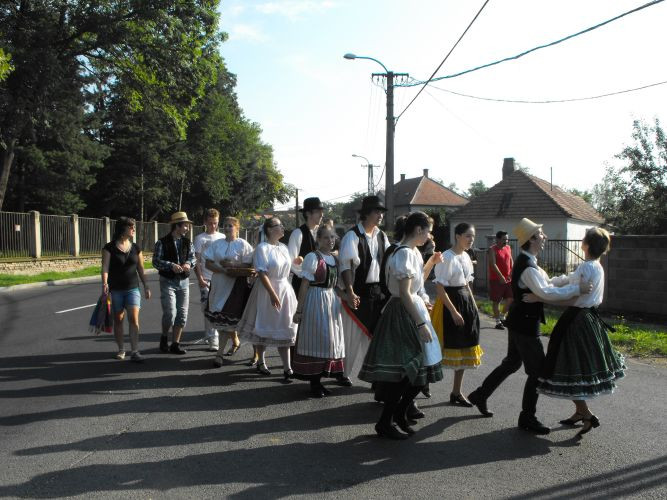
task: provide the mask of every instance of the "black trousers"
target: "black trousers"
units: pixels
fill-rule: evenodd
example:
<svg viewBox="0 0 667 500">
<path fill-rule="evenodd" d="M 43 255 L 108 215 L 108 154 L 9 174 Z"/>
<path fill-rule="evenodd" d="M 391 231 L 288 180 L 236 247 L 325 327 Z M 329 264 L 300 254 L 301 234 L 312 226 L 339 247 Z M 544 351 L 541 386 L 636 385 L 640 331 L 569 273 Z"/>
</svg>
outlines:
<svg viewBox="0 0 667 500">
<path fill-rule="evenodd" d="M 507 355 L 503 360 L 485 379 L 477 392 L 483 399 L 487 399 L 508 376 L 518 371 L 522 364 L 528 377 L 524 387 L 522 403 L 522 410 L 524 414 L 535 415 L 538 396 L 537 389 L 538 379 L 542 370 L 545 358 L 543 346 L 538 336 L 522 334 L 510 329 L 508 335 L 508 350 Z"/>
</svg>

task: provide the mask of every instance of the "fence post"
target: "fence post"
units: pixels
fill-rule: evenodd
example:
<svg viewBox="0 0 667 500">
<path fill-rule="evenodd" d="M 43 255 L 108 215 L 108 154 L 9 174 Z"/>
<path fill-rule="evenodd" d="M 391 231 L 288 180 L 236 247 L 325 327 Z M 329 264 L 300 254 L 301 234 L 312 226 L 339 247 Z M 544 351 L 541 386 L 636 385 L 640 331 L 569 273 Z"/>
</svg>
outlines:
<svg viewBox="0 0 667 500">
<path fill-rule="evenodd" d="M 40 213 L 37 211 L 29 211 L 30 219 L 30 224 L 32 231 L 34 235 L 34 239 L 32 240 L 33 246 L 30 250 L 30 255 L 33 257 L 38 259 L 41 258 L 41 238 L 40 217 Z"/>
<path fill-rule="evenodd" d="M 153 234 L 153 241 L 156 242 L 157 242 L 159 238 L 158 233 L 158 223 L 157 221 L 153 221 L 151 222 Z M 152 248 L 151 251 L 152 253 Z"/>
<path fill-rule="evenodd" d="M 102 246 L 104 246 L 107 242 L 111 241 L 110 224 L 110 218 L 108 217 L 103 217 L 104 231 L 104 241 L 102 242 Z"/>
<path fill-rule="evenodd" d="M 75 257 L 79 257 L 80 253 L 79 225 L 78 215 L 72 214 L 70 217 L 71 241 L 70 242 L 70 254 Z"/>
</svg>

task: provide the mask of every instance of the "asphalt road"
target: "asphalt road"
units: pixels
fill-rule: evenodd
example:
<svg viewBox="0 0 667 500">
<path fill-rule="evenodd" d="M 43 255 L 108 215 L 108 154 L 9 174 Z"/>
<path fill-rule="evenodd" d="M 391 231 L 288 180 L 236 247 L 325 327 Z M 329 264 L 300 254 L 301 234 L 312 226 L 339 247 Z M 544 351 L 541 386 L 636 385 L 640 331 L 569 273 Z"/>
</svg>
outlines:
<svg viewBox="0 0 667 500">
<path fill-rule="evenodd" d="M 580 441 L 572 439 L 576 431 L 561 427 L 556 421 L 573 413 L 570 402 L 541 397 L 538 416 L 553 427 L 551 435 L 538 437 L 515 428 L 525 376 L 521 371 L 509 378 L 488 403 L 497 414 L 491 419 L 482 418 L 475 409 L 452 407 L 448 402 L 452 375 L 432 386 L 433 398 L 418 401 L 428 416 L 418 424 L 418 433 L 408 441 L 397 442 L 376 438 L 372 427 L 380 411 L 364 382 L 347 389 L 330 384 L 334 394 L 322 400 L 309 399 L 307 383 L 282 384 L 278 352 L 270 351 L 269 363 L 276 375 L 262 378 L 244 365 L 252 350 L 245 344 L 229 365 L 217 370 L 201 342 L 203 324 L 196 287 L 191 286 L 191 316 L 183 341 L 191 344 L 185 357 L 158 353 L 160 313 L 159 298 L 143 303 L 141 345 L 148 361 L 142 365 L 114 360 L 115 345 L 110 334 L 95 336 L 86 332 L 92 306 L 67 312 L 58 312 L 94 303 L 100 290 L 97 283 L 48 287 L 0 294 L 0 381 L 0 496 L 24 498 L 70 497 L 159 498 L 273 498 L 311 496 L 326 498 L 510 498 L 514 499 L 599 498 L 667 498 L 667 368 L 630 359 L 627 375 L 614 395 L 595 400 L 591 406 L 603 424 Z M 506 348 L 506 332 L 495 330 L 485 320 L 482 332 L 483 366 L 466 374 L 464 388 L 468 393 L 500 362 Z M 154 274 L 150 279 L 154 293 L 159 289 Z"/>
</svg>

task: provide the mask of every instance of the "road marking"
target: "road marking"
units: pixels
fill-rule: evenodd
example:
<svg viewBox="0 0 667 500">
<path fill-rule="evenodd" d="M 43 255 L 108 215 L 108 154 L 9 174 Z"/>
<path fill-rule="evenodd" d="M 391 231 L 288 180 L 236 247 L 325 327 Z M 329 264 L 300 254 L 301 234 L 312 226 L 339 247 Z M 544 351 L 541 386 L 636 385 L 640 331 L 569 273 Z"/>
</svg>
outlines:
<svg viewBox="0 0 667 500">
<path fill-rule="evenodd" d="M 73 311 L 86 308 L 93 307 L 97 304 L 95 303 L 93 304 L 87 305 L 69 309 L 59 311 L 55 312 L 55 314 L 59 314 Z"/>
</svg>

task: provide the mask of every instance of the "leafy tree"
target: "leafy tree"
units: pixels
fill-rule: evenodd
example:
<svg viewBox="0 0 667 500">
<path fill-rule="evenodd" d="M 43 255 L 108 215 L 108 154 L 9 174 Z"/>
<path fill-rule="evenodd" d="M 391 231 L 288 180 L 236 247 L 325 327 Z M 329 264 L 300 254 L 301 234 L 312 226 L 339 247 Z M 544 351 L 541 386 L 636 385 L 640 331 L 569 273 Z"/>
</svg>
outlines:
<svg viewBox="0 0 667 500">
<path fill-rule="evenodd" d="M 132 112 L 149 107 L 162 111 L 183 138 L 193 109 L 205 86 L 215 75 L 208 56 L 216 50 L 221 37 L 217 32 L 217 0 L 184 0 L 180 2 L 121 2 L 102 0 L 96 2 L 36 0 L 31 1 L 7 0 L 0 7 L 0 41 L 4 54 L 11 53 L 15 68 L 0 84 L 0 146 L 3 150 L 0 174 L 0 210 L 3 205 L 10 174 L 20 148 L 39 147 L 36 141 L 41 129 L 48 128 L 51 105 L 74 82 L 80 84 L 79 90 L 84 96 L 96 85 L 101 103 L 113 92 L 122 92 Z"/>
<path fill-rule="evenodd" d="M 580 197 L 585 201 L 590 204 L 592 204 L 593 200 L 593 194 L 591 191 L 585 190 L 580 190 L 576 188 L 570 188 L 565 190 L 570 193 Z"/>
<path fill-rule="evenodd" d="M 667 234 L 667 141 L 658 119 L 655 119 L 654 125 L 650 126 L 639 120 L 633 121 L 633 133 L 634 145 L 625 147 L 616 157 L 623 161 L 624 165 L 620 167 L 609 166 L 602 182 L 595 186 L 593 192 L 594 207 L 622 234 Z"/>
<path fill-rule="evenodd" d="M 464 194 L 465 198 L 471 199 L 483 193 L 489 189 L 482 180 L 479 180 L 471 183 L 468 189 Z"/>
<path fill-rule="evenodd" d="M 11 64 L 11 58 L 10 54 L 6 54 L 0 46 L 0 81 L 5 80 L 9 74 L 14 68 Z"/>
</svg>

